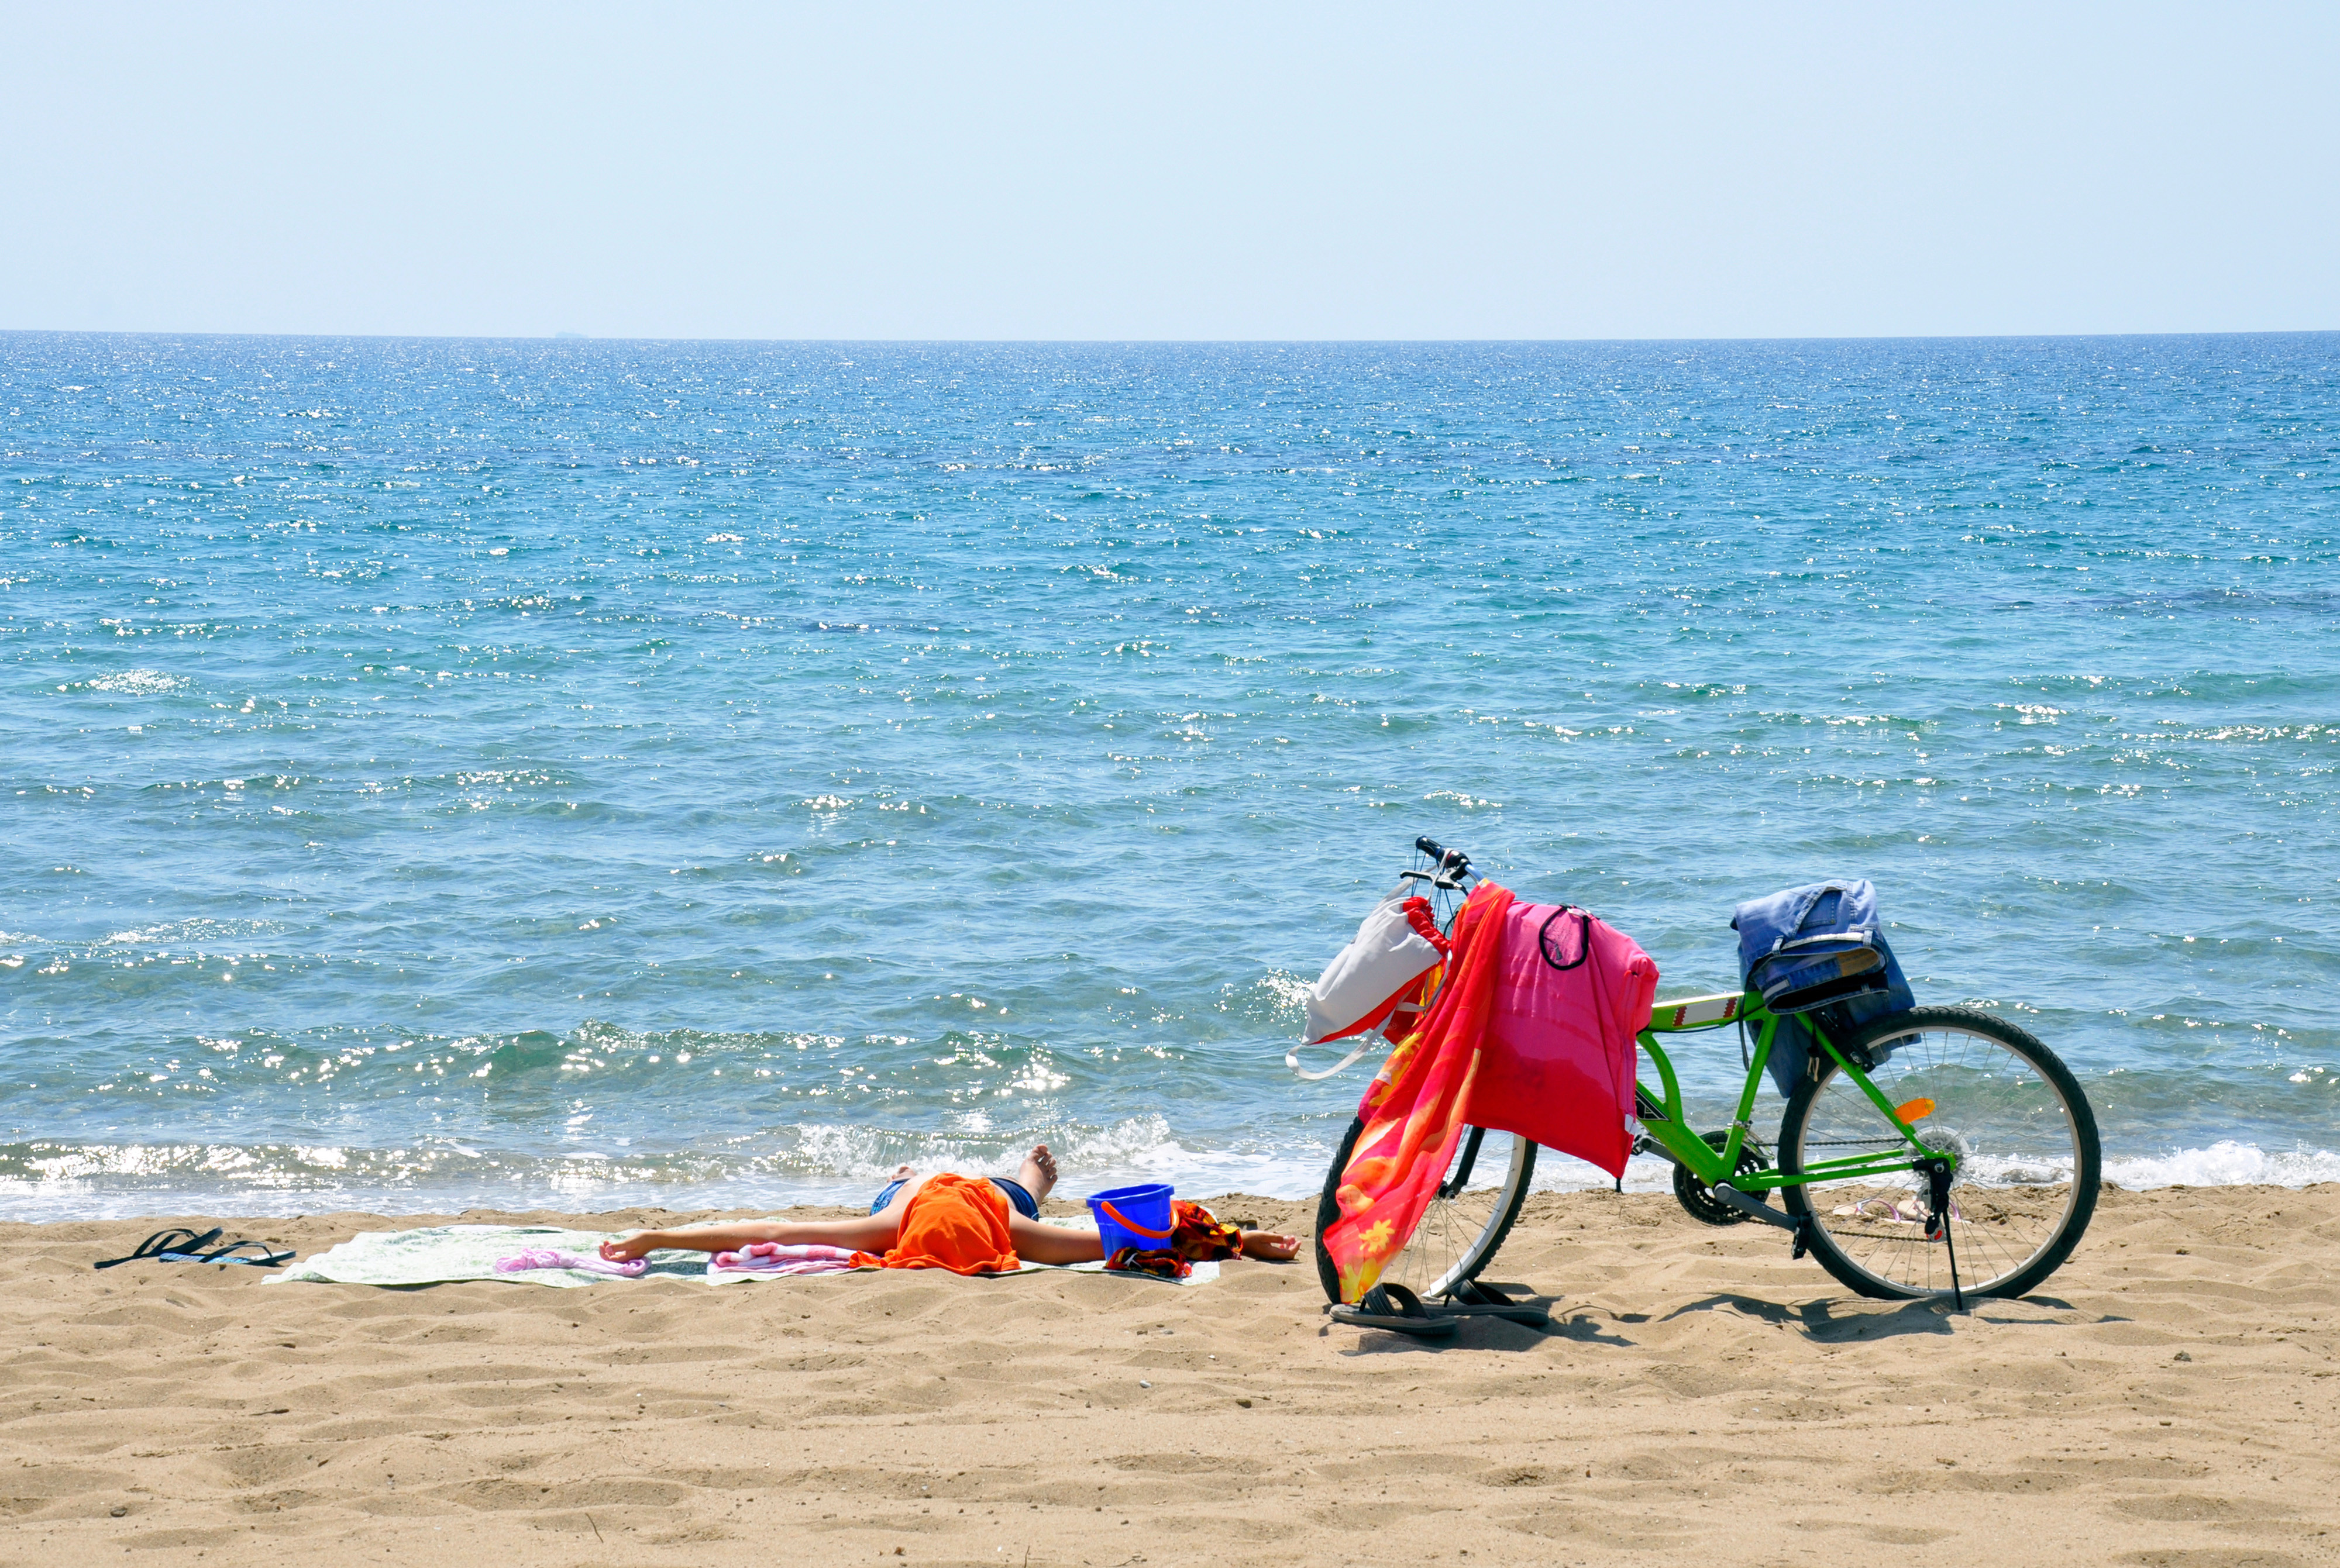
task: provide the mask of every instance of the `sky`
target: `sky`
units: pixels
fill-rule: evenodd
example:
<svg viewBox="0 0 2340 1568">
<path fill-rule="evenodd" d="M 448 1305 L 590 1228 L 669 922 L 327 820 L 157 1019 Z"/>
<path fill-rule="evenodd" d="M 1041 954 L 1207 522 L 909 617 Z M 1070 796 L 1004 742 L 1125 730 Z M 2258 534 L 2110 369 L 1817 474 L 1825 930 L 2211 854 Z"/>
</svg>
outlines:
<svg viewBox="0 0 2340 1568">
<path fill-rule="evenodd" d="M 2290 330 L 2340 329 L 2340 5 L 62 5 L 0 1 L 0 329 L 491 336 L 981 340 L 1618 339 Z"/>
</svg>

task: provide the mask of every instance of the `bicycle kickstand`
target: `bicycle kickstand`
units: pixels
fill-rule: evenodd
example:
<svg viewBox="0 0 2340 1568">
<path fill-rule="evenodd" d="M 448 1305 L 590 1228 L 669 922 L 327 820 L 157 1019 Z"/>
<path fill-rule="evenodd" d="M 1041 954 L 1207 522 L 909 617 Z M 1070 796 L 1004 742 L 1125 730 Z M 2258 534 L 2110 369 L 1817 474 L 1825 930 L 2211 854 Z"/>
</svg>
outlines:
<svg viewBox="0 0 2340 1568">
<path fill-rule="evenodd" d="M 1952 1213 L 1950 1188 L 1953 1171 L 1950 1161 L 1944 1157 L 1937 1156 L 1925 1161 L 1922 1168 L 1928 1177 L 1929 1202 L 1928 1239 L 1940 1238 L 1945 1243 L 1951 1278 L 1955 1309 L 1962 1314 L 1966 1311 L 1960 1282 L 1950 1221 Z"/>
</svg>

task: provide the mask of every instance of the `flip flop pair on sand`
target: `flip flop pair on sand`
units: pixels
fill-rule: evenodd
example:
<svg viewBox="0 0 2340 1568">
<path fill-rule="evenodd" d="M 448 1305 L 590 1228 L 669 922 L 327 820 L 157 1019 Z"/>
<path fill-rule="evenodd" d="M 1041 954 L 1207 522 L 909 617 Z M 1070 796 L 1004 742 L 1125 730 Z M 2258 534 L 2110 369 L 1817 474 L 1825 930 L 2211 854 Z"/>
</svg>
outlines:
<svg viewBox="0 0 2340 1568">
<path fill-rule="evenodd" d="M 1356 1304 L 1333 1304 L 1324 1310 L 1334 1321 L 1352 1326 L 1381 1329 L 1421 1338 L 1444 1338 L 1457 1333 L 1462 1317 L 1496 1317 L 1540 1328 L 1551 1326 L 1548 1310 L 1533 1303 L 1515 1300 L 1500 1290 L 1474 1280 L 1467 1282 L 1437 1304 L 1425 1304 L 1409 1288 L 1391 1282 L 1374 1286 Z"/>
<path fill-rule="evenodd" d="M 275 1268 L 290 1263 L 295 1255 L 291 1251 L 271 1252 L 263 1242 L 242 1238 L 215 1247 L 224 1231 L 216 1228 L 201 1234 L 188 1228 L 175 1228 L 154 1233 L 125 1257 L 96 1261 L 93 1267 L 102 1269 L 134 1262 L 239 1264 Z M 259 1248 L 258 1256 L 246 1255 L 246 1249 Z"/>
</svg>

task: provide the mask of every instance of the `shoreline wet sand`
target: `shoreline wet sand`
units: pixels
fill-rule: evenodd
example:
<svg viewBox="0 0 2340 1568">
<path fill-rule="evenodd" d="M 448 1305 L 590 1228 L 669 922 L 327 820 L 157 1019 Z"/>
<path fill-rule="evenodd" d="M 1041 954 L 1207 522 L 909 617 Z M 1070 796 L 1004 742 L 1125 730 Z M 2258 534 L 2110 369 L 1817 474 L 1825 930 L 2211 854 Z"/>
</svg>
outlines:
<svg viewBox="0 0 2340 1568">
<path fill-rule="evenodd" d="M 1977 1303 L 1974 1311 L 1858 1299 L 1768 1231 L 1700 1227 L 1665 1196 L 1537 1195 L 1490 1276 L 1553 1298 L 1551 1332 L 1483 1319 L 1438 1347 L 1329 1324 L 1312 1267 L 1236 1261 L 1199 1287 L 1065 1274 L 987 1281 L 907 1273 L 706 1285 L 621 1280 L 575 1290 L 477 1282 L 410 1289 L 264 1281 L 263 1269 L 142 1263 L 92 1270 L 174 1219 L 0 1225 L 6 1397 L 0 1401 L 0 1563 L 376 1561 L 556 1564 L 797 1561 L 1016 1564 L 1330 1563 L 1826 1563 L 1911 1549 L 1975 1563 L 2294 1564 L 2340 1559 L 2340 1468 L 2327 1445 L 2340 1411 L 2340 1184 L 2107 1192 L 2079 1254 L 2030 1299 Z M 460 1220 L 620 1228 L 712 1216 L 635 1209 L 605 1215 L 330 1216 L 197 1222 L 315 1252 L 358 1231 Z M 1222 1217 L 1304 1231 L 1314 1206 L 1240 1196 L 1212 1201 Z"/>
</svg>

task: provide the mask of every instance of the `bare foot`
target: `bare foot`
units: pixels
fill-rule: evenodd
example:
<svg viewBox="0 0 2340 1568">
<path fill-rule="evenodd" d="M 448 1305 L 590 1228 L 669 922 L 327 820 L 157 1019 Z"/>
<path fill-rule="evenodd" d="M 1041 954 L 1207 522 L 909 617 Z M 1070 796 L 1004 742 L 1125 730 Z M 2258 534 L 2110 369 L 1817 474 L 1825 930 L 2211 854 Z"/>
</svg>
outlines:
<svg viewBox="0 0 2340 1568">
<path fill-rule="evenodd" d="M 1294 1236 L 1253 1231 L 1243 1232 L 1242 1250 L 1244 1256 L 1255 1259 L 1275 1261 L 1289 1261 L 1297 1256 L 1301 1247 L 1301 1239 Z"/>
<path fill-rule="evenodd" d="M 1053 1154 L 1044 1142 L 1035 1146 L 1025 1159 L 1019 1172 L 1019 1179 L 1036 1202 L 1045 1198 L 1057 1180 L 1057 1167 Z"/>
<path fill-rule="evenodd" d="M 906 1162 L 897 1167 L 892 1174 L 892 1180 L 897 1182 L 907 1180 L 916 1175 L 915 1167 Z"/>
</svg>

